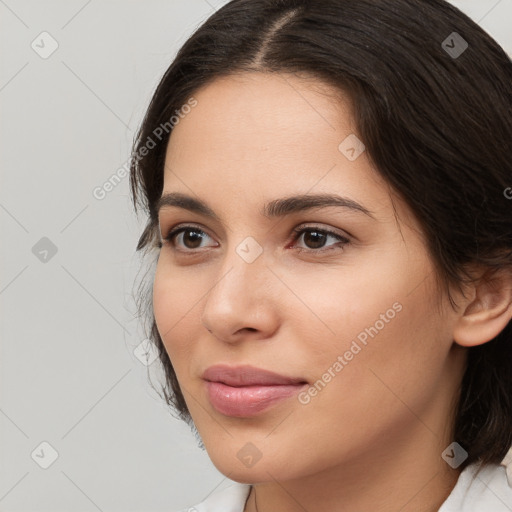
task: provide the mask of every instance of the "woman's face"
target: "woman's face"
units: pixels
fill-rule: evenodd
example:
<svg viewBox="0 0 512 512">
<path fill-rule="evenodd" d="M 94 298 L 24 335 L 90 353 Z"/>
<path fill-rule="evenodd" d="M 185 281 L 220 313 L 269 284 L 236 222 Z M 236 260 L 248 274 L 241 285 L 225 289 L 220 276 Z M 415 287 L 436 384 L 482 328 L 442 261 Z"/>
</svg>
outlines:
<svg viewBox="0 0 512 512">
<path fill-rule="evenodd" d="M 163 194 L 180 193 L 206 204 L 216 217 L 176 206 L 162 206 L 159 218 L 162 238 L 174 227 L 192 226 L 161 247 L 154 283 L 154 312 L 158 329 L 174 367 L 190 413 L 215 466 L 233 480 L 250 482 L 293 479 L 355 461 L 364 464 L 380 455 L 404 457 L 430 452 L 438 459 L 449 442 L 445 430 L 462 369 L 462 356 L 452 344 L 453 312 L 434 286 L 434 271 L 417 222 L 406 205 L 395 197 L 396 217 L 388 186 L 373 168 L 356 137 L 349 101 L 330 95 L 327 85 L 293 75 L 252 73 L 217 80 L 194 95 L 197 104 L 174 128 L 167 151 Z M 231 366 L 250 365 L 307 383 L 302 385 L 235 389 L 218 384 L 211 386 L 202 377 L 207 368 L 220 364 Z M 345 205 L 282 211 L 283 215 L 262 215 L 266 204 L 285 198 L 323 194 L 346 198 Z M 282 398 L 265 402 L 261 396 Z"/>
</svg>

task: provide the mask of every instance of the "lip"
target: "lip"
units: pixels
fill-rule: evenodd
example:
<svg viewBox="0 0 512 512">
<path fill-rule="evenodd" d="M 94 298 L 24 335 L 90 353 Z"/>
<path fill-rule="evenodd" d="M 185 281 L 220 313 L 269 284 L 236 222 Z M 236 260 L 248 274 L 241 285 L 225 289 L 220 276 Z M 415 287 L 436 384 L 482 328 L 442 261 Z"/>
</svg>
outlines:
<svg viewBox="0 0 512 512">
<path fill-rule="evenodd" d="M 284 400 L 294 395 L 308 383 L 304 379 L 284 376 L 277 373 L 247 365 L 235 367 L 230 367 L 226 365 L 217 365 L 208 368 L 203 374 L 210 403 L 220 413 L 228 416 L 241 417 L 247 417 L 255 415 Z"/>
<path fill-rule="evenodd" d="M 226 365 L 215 365 L 206 369 L 202 376 L 204 380 L 215 382 L 221 382 L 229 386 L 235 387 L 260 385 L 261 386 L 286 385 L 302 384 L 307 382 L 305 379 L 284 376 L 274 372 L 249 365 L 245 365 L 233 367 Z"/>
</svg>

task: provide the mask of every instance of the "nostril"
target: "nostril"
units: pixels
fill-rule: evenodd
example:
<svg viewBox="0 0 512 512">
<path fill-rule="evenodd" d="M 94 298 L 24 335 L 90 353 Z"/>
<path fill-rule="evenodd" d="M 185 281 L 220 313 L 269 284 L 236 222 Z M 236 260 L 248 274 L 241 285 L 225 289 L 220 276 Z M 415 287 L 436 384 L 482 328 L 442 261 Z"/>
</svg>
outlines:
<svg viewBox="0 0 512 512">
<path fill-rule="evenodd" d="M 257 329 L 255 328 L 243 328 L 238 331 L 240 332 L 247 331 L 254 332 L 252 331 L 257 331 Z"/>
</svg>

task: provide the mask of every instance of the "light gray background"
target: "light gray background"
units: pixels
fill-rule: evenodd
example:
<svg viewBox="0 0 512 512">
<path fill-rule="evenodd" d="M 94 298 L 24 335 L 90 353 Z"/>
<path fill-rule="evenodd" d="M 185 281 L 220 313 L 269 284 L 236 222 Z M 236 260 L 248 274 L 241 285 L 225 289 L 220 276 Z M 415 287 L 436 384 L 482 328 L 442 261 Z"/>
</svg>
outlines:
<svg viewBox="0 0 512 512">
<path fill-rule="evenodd" d="M 171 416 L 150 383 L 156 387 L 163 377 L 157 362 L 146 367 L 134 353 L 145 337 L 140 322 L 135 318 L 134 283 L 141 278 L 140 259 L 134 250 L 145 219 L 137 219 L 131 208 L 127 177 L 100 201 L 92 193 L 127 161 L 131 141 L 156 84 L 179 48 L 195 28 L 226 1 L 204 0 L 0 0 L 0 127 L 2 139 L 0 201 L 1 245 L 0 301 L 1 305 L 0 470 L 0 511 L 114 511 L 174 511 L 199 502 L 211 492 L 230 483 L 212 464 L 205 451 L 200 450 L 188 426 Z M 512 0 L 463 0 L 451 2 L 475 19 L 512 55 Z M 58 250 L 43 263 L 32 250 L 43 236 L 51 240 Z M 30 47 L 34 39 L 40 52 L 51 49 L 49 36 L 38 36 L 45 30 L 59 44 L 56 52 L 44 59 Z M 46 470 L 39 465 L 51 461 L 51 449 L 42 443 L 47 441 L 59 455 Z"/>
</svg>

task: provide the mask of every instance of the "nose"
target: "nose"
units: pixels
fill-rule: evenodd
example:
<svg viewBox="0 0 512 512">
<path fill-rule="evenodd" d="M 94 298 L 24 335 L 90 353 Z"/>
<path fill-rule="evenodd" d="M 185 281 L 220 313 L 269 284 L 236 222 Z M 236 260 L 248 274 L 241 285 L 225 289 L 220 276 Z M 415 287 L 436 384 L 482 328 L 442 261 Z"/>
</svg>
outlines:
<svg viewBox="0 0 512 512">
<path fill-rule="evenodd" d="M 267 267 L 266 259 L 263 252 L 253 261 L 247 260 L 234 249 L 225 259 L 217 277 L 206 296 L 201 314 L 201 320 L 206 329 L 215 337 L 227 343 L 235 343 L 248 337 L 252 339 L 263 339 L 271 336 L 277 330 L 279 323 L 278 317 L 280 309 L 277 299 L 279 281 Z"/>
</svg>

